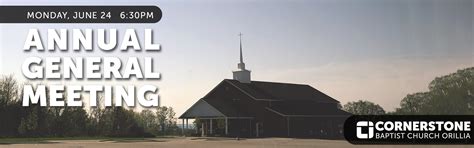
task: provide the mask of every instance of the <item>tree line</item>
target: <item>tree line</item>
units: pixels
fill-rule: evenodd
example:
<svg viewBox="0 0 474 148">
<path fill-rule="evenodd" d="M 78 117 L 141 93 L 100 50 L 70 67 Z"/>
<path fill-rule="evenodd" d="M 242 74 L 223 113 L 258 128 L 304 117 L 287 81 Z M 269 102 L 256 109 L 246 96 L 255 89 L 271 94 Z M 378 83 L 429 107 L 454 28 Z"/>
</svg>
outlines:
<svg viewBox="0 0 474 148">
<path fill-rule="evenodd" d="M 159 107 L 152 109 L 146 109 L 139 112 L 135 112 L 131 109 L 126 109 L 122 107 L 92 107 L 87 111 L 82 107 L 42 107 L 36 104 L 25 107 L 22 106 L 19 92 L 20 88 L 17 81 L 11 76 L 3 76 L 0 80 L 0 137 L 34 137 L 43 136 L 60 137 L 83 136 L 131 137 L 149 137 L 161 135 L 173 135 L 181 133 L 176 125 L 175 114 L 172 107 Z M 425 92 L 420 92 L 409 94 L 401 100 L 400 107 L 396 108 L 394 112 L 387 112 L 379 105 L 369 101 L 361 100 L 347 103 L 342 108 L 351 113 L 359 115 L 380 115 L 384 114 L 405 115 L 470 115 L 474 114 L 474 67 L 462 69 L 454 73 L 436 78 L 430 82 L 428 86 L 429 90 Z"/>
<path fill-rule="evenodd" d="M 351 113 L 359 115 L 379 115 L 383 114 L 404 115 L 470 115 L 474 114 L 474 67 L 461 69 L 456 72 L 444 76 L 438 77 L 431 81 L 428 86 L 429 90 L 425 92 L 418 92 L 409 94 L 401 100 L 400 107 L 396 108 L 394 112 L 387 112 L 379 105 L 369 101 L 359 100 L 360 101 L 349 102 L 343 106 L 343 109 Z"/>
<path fill-rule="evenodd" d="M 145 109 L 140 112 L 136 112 L 132 109 L 128 109 L 121 107 L 92 107 L 87 111 L 82 107 L 72 107 L 68 106 L 60 107 L 42 107 L 37 104 L 32 104 L 27 107 L 23 107 L 19 92 L 20 88 L 17 81 L 11 76 L 3 76 L 0 80 L 0 137 L 64 137 L 83 136 L 106 137 L 150 137 L 162 135 L 173 135 L 179 133 L 175 118 L 175 113 L 172 107 L 158 107 L 150 109 Z"/>
</svg>

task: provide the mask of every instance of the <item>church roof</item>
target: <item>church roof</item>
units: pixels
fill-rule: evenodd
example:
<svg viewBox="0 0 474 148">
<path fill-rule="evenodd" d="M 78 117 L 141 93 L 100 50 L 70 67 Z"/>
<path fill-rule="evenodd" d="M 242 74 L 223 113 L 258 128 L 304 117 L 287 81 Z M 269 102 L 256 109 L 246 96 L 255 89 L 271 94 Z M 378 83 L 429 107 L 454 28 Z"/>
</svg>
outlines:
<svg viewBox="0 0 474 148">
<path fill-rule="evenodd" d="M 313 116 L 324 115 L 347 115 L 348 113 L 336 108 L 330 110 L 324 109 L 316 109 L 310 104 L 321 103 L 338 103 L 340 102 L 314 88 L 308 85 L 302 84 L 280 83 L 275 82 L 253 81 L 250 83 L 242 83 L 236 80 L 229 79 L 225 79 L 216 87 L 220 87 L 221 83 L 228 83 L 235 87 L 243 93 L 256 100 L 261 101 L 276 101 L 273 106 L 265 108 L 268 110 L 285 116 L 302 115 L 309 115 Z M 233 102 L 223 98 L 221 99 L 211 99 L 206 96 L 202 98 L 178 118 L 213 117 L 253 117 L 252 113 L 248 113 L 246 109 L 240 109 L 233 104 Z M 278 102 L 286 102 L 284 103 L 276 103 Z"/>
<path fill-rule="evenodd" d="M 213 106 L 206 102 L 205 100 L 201 99 L 199 100 L 185 112 L 179 117 L 182 118 L 190 118 L 199 117 L 203 118 L 210 117 L 208 118 L 219 117 L 224 117 L 225 115 L 220 111 Z"/>
<path fill-rule="evenodd" d="M 213 118 L 218 117 L 239 118 L 252 118 L 253 116 L 249 114 L 246 110 L 237 108 L 233 103 L 234 102 L 223 99 L 212 99 L 202 98 L 192 106 L 178 118 Z"/>
<path fill-rule="evenodd" d="M 302 101 L 298 101 L 289 103 L 288 102 L 282 103 L 276 103 L 269 107 L 266 107 L 267 110 L 274 112 L 283 116 L 296 116 L 307 117 L 328 116 L 350 116 L 351 114 L 337 108 L 315 108 L 314 102 Z"/>
<path fill-rule="evenodd" d="M 253 98 L 257 100 L 280 101 L 289 101 L 308 100 L 325 103 L 338 103 L 340 102 L 316 89 L 308 85 L 303 84 L 281 83 L 273 82 L 255 81 L 251 81 L 251 83 L 241 83 L 237 80 L 225 79 L 224 81 L 228 82 Z"/>
</svg>

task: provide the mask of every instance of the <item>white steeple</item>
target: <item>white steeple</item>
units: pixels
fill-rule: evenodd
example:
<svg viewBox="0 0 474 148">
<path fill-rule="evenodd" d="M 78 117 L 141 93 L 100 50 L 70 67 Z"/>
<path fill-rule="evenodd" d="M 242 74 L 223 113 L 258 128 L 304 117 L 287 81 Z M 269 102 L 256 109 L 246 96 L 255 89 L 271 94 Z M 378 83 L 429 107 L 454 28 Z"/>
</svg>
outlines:
<svg viewBox="0 0 474 148">
<path fill-rule="evenodd" d="M 239 32 L 240 47 L 240 63 L 238 63 L 238 69 L 243 70 L 245 70 L 245 63 L 243 61 L 242 46 L 242 35 L 244 34 L 240 33 Z"/>
<path fill-rule="evenodd" d="M 250 71 L 245 69 L 245 63 L 243 62 L 242 45 L 242 33 L 239 33 L 240 45 L 240 63 L 238 63 L 238 68 L 239 70 L 233 72 L 233 79 L 236 80 L 240 81 L 242 83 L 249 83 L 251 82 Z"/>
</svg>

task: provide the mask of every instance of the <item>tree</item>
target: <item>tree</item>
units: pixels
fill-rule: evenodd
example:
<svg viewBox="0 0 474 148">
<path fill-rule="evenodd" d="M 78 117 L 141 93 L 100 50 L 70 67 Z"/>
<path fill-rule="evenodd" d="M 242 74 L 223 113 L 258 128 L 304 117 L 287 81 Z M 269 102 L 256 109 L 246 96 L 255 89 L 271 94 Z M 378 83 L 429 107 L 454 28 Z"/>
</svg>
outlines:
<svg viewBox="0 0 474 148">
<path fill-rule="evenodd" d="M 157 121 L 157 119 L 155 115 L 151 110 L 145 109 L 146 110 L 142 110 L 140 114 L 137 114 L 137 120 L 140 126 L 142 126 L 146 132 L 156 135 L 160 134 L 158 133 L 160 129 L 159 130 L 159 125 Z"/>
<path fill-rule="evenodd" d="M 350 102 L 349 102 L 343 106 L 343 109 L 346 111 L 356 115 L 381 115 L 385 114 L 385 112 L 383 108 L 377 104 L 367 101 L 359 100 L 360 101 Z"/>
<path fill-rule="evenodd" d="M 62 114 L 60 118 L 62 122 L 62 128 L 64 128 L 64 133 L 60 133 L 64 136 L 84 136 L 87 134 L 86 131 L 86 123 L 88 122 L 88 118 L 87 113 L 84 109 L 83 107 L 65 107 Z"/>
<path fill-rule="evenodd" d="M 37 112 L 34 111 L 38 109 L 33 109 L 33 111 L 29 113 L 26 117 L 21 119 L 21 122 L 18 128 L 19 133 L 23 135 L 34 135 L 38 128 L 38 117 Z"/>
<path fill-rule="evenodd" d="M 453 115 L 474 114 L 474 67 L 462 69 L 454 73 L 444 76 L 438 77 L 431 81 L 428 87 L 430 91 L 426 92 L 421 92 L 407 95 L 400 103 L 400 108 L 397 108 L 395 112 L 397 114 L 428 114 L 449 115 Z"/>
<path fill-rule="evenodd" d="M 108 129 L 105 127 L 106 115 L 105 117 L 106 109 L 105 110 L 104 107 L 99 104 L 98 105 L 90 108 L 89 113 L 89 117 L 87 125 L 88 134 L 91 135 L 107 135 L 103 132 Z M 99 93 L 97 99 L 98 102 L 103 102 L 104 98 L 104 97 L 103 93 Z"/>
<path fill-rule="evenodd" d="M 77 107 L 67 106 L 53 107 L 49 106 L 45 107 L 38 104 L 31 104 L 27 107 L 23 107 L 19 96 L 23 95 L 18 91 L 22 89 L 18 85 L 16 80 L 11 76 L 2 76 L 0 79 L 0 116 L 5 120 L 0 120 L 0 137 L 10 137 L 21 136 L 26 137 L 49 136 L 111 136 L 134 137 L 150 137 L 156 135 L 176 134 L 177 129 L 174 110 L 170 107 L 159 107 L 155 113 L 149 110 L 144 110 L 140 113 L 135 112 L 131 109 L 127 109 L 120 107 L 105 107 L 99 106 L 90 108 L 89 113 L 82 107 Z M 100 103 L 103 99 L 101 94 L 98 99 Z M 66 101 L 65 96 L 59 101 Z"/>
<path fill-rule="evenodd" d="M 156 113 L 157 121 L 160 127 L 160 133 L 164 135 L 167 134 L 176 134 L 178 128 L 176 124 L 175 118 L 174 118 L 176 113 L 174 111 L 172 107 L 168 107 L 164 106 L 162 107 L 158 107 Z"/>
<path fill-rule="evenodd" d="M 430 98 L 430 93 L 424 92 L 418 92 L 420 93 L 408 94 L 406 97 L 401 100 L 400 105 L 401 107 L 396 109 L 395 112 L 395 114 L 410 114 L 414 115 L 419 114 L 427 114 L 427 109 L 429 105 L 429 101 L 431 97 Z"/>
<path fill-rule="evenodd" d="M 7 76 L 2 76 L 0 79 L 0 117 L 4 118 L 0 122 L 0 136 L 8 136 L 17 135 L 17 130 L 21 122 L 24 108 L 21 105 L 21 103 L 18 98 L 18 92 L 19 88 L 17 82 L 11 74 Z"/>
<path fill-rule="evenodd" d="M 18 86 L 17 82 L 13 77 L 13 75 L 9 75 L 7 76 L 3 76 L 0 81 L 0 104 L 3 108 L 4 107 L 11 104 L 16 102 L 18 97 Z"/>
</svg>

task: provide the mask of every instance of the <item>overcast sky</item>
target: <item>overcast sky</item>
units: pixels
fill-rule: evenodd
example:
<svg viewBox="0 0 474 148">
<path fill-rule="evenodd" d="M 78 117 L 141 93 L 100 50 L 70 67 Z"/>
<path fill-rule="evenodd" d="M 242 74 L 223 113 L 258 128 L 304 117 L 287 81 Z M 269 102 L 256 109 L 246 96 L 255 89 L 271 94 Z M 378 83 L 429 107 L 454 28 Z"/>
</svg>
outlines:
<svg viewBox="0 0 474 148">
<path fill-rule="evenodd" d="M 462 68 L 474 66 L 474 8 L 474 2 L 470 0 L 340 0 L 323 1 L 319 0 L 276 1 L 230 0 L 185 1 L 181 0 L 159 1 L 139 1 L 117 0 L 110 2 L 95 0 L 67 1 L 47 1 L 1 0 L 0 4 L 7 5 L 31 4 L 46 5 L 157 5 L 163 10 L 163 19 L 155 24 L 1 24 L 0 45 L 0 74 L 15 74 L 18 79 L 23 80 L 20 67 L 25 58 L 32 56 L 116 56 L 125 59 L 130 56 L 146 57 L 151 56 L 155 58 L 155 67 L 162 75 L 162 81 L 136 81 L 104 82 L 122 85 L 133 84 L 152 84 L 159 87 L 159 92 L 163 105 L 172 106 L 179 115 L 225 78 L 232 78 L 231 71 L 237 69 L 239 44 L 237 33 L 243 32 L 244 63 L 252 72 L 252 80 L 310 84 L 315 88 L 344 103 L 361 99 L 372 101 L 390 111 L 399 106 L 400 100 L 409 93 L 426 91 L 429 82 L 438 76 L 446 75 Z M 154 28 L 155 42 L 162 44 L 163 50 L 158 53 L 124 53 L 120 52 L 104 53 L 98 50 L 92 53 L 51 53 L 23 52 L 22 48 L 28 29 L 94 28 L 113 28 L 121 29 L 134 28 L 141 34 L 145 28 Z M 76 82 L 65 82 L 49 81 L 50 84 L 58 83 L 67 84 L 103 84 L 103 81 Z"/>
</svg>

